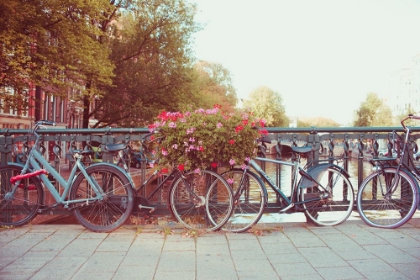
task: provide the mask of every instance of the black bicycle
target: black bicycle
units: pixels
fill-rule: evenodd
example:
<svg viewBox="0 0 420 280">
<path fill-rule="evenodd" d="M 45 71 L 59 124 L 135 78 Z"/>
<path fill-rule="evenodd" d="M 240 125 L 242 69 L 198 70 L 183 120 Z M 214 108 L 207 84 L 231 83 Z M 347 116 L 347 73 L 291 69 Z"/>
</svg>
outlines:
<svg viewBox="0 0 420 280">
<path fill-rule="evenodd" d="M 210 170 L 185 171 L 173 166 L 170 170 L 156 169 L 144 181 L 140 186 L 136 186 L 129 171 L 129 163 L 130 159 L 128 154 L 131 149 L 125 142 L 121 144 L 109 144 L 104 146 L 106 150 L 117 154 L 117 160 L 125 170 L 136 193 L 135 204 L 136 211 L 144 212 L 149 214 L 155 211 L 159 205 L 153 202 L 153 197 L 159 192 L 169 186 L 167 202 L 170 211 L 174 218 L 185 227 L 189 229 L 213 231 L 221 228 L 230 217 L 233 210 L 233 195 L 232 190 L 222 176 Z M 144 152 L 143 154 L 147 154 L 148 148 L 147 140 L 154 133 L 144 134 L 140 143 Z M 151 186 L 157 182 L 157 184 L 149 194 L 145 195 L 147 187 Z"/>
<path fill-rule="evenodd" d="M 405 134 L 403 138 L 394 131 L 391 143 L 394 149 L 402 144 L 402 148 L 398 157 L 372 159 L 373 172 L 365 178 L 359 187 L 357 198 L 357 209 L 362 220 L 367 224 L 374 227 L 385 228 L 396 228 L 402 226 L 412 218 L 418 207 L 418 203 L 420 172 L 414 166 L 413 157 L 408 157 L 410 145 L 409 137 L 411 132 L 410 127 L 406 126 L 405 122 L 411 119 L 420 120 L 420 116 L 409 115 L 401 121 Z M 409 165 L 405 163 L 404 158 L 408 158 Z"/>
</svg>

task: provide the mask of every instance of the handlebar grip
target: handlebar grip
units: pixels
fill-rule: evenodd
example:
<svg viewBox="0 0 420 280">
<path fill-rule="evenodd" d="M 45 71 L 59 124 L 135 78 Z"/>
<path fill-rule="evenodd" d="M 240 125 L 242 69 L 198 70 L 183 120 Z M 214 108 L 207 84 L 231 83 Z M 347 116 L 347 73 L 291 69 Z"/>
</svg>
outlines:
<svg viewBox="0 0 420 280">
<path fill-rule="evenodd" d="M 411 114 L 408 116 L 412 119 L 420 120 L 420 116 L 416 116 Z"/>
<path fill-rule="evenodd" d="M 46 120 L 40 120 L 35 123 L 38 125 L 42 125 L 55 126 L 56 124 L 55 122 Z"/>
</svg>

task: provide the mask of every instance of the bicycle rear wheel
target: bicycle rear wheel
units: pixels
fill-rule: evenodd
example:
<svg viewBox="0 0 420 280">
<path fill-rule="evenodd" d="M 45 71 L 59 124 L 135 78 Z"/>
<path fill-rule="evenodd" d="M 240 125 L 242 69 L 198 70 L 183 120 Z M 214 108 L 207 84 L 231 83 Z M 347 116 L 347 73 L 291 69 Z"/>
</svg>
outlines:
<svg viewBox="0 0 420 280">
<path fill-rule="evenodd" d="M 309 221 L 321 226 L 330 226 L 337 225 L 347 220 L 352 212 L 354 205 L 354 191 L 351 183 L 348 179 L 342 172 L 340 168 L 328 167 L 328 168 L 318 173 L 315 179 L 321 185 L 316 185 L 315 183 L 311 183 L 311 187 L 302 187 L 302 184 L 299 184 L 300 196 L 301 201 L 304 201 L 303 206 L 306 216 Z"/>
<path fill-rule="evenodd" d="M 233 198 L 232 190 L 224 179 L 217 173 L 207 170 L 202 170 L 199 172 L 191 171 L 177 178 L 173 183 L 169 192 L 169 208 L 172 214 L 182 225 L 188 229 L 212 231 L 220 229 L 226 222 L 229 218 L 232 212 Z"/>
<path fill-rule="evenodd" d="M 396 168 L 390 167 L 370 174 L 361 184 L 357 196 L 357 208 L 361 218 L 368 225 L 381 228 L 396 228 L 401 226 L 407 222 L 413 215 L 417 208 L 417 185 L 415 179 L 401 169 L 397 174 Z"/>
<path fill-rule="evenodd" d="M 256 174 L 251 171 L 244 172 L 242 169 L 233 169 L 221 174 L 225 180 L 229 183 L 233 190 L 234 198 L 234 209 L 232 214 L 227 223 L 223 226 L 223 230 L 225 230 L 237 233 L 244 232 L 246 231 L 256 224 L 257 224 L 264 212 L 266 200 L 265 193 L 265 186 Z"/>
<path fill-rule="evenodd" d="M 26 179 L 22 179 L 18 187 L 13 195 L 10 193 L 13 188 L 13 184 L 9 182 L 11 177 L 21 174 L 22 167 L 10 165 L 0 167 L 0 226 L 21 226 L 30 222 L 37 214 L 40 207 L 43 202 L 43 192 L 42 185 L 38 178 L 34 176 Z"/>
<path fill-rule="evenodd" d="M 118 228 L 125 223 L 131 214 L 134 203 L 134 196 L 131 184 L 128 178 L 125 174 L 115 167 L 107 164 L 95 164 L 85 169 L 89 176 L 95 183 L 97 187 L 102 188 L 105 195 L 101 201 L 97 196 L 93 188 L 83 174 L 79 174 L 71 188 L 70 195 L 70 200 L 87 200 L 76 205 L 73 210 L 73 214 L 80 224 L 94 232 L 109 232 Z M 86 201 L 94 199 L 89 202 Z"/>
</svg>

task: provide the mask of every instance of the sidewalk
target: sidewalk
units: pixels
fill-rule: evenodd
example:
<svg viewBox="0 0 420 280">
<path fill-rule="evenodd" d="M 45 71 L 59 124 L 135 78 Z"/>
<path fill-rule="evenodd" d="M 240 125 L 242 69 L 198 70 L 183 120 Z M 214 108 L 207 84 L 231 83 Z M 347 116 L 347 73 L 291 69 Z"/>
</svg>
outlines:
<svg viewBox="0 0 420 280">
<path fill-rule="evenodd" d="M 349 221 L 335 227 L 313 227 L 303 223 L 284 223 L 253 233 L 232 234 L 219 232 L 187 237 L 187 231 L 183 229 L 173 229 L 173 234 L 165 235 L 162 231 L 168 233 L 170 229 L 168 225 L 137 228 L 133 226 L 125 226 L 111 233 L 93 233 L 78 225 L 30 225 L 13 229 L 0 229 L 0 279 L 128 279 L 182 280 L 187 279 L 362 279 L 420 279 L 420 219 L 411 219 L 409 224 L 394 230 L 387 230 L 368 227 L 361 220 Z"/>
</svg>

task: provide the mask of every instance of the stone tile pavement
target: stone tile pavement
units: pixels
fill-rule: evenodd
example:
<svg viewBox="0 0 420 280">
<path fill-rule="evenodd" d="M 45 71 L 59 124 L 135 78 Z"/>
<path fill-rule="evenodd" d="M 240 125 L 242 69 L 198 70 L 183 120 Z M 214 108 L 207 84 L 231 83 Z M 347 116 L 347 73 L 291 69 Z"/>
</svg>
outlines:
<svg viewBox="0 0 420 280">
<path fill-rule="evenodd" d="M 351 220 L 334 227 L 321 227 L 309 226 L 304 223 L 290 223 L 278 224 L 263 228 L 252 233 L 235 234 L 223 232 L 200 234 L 182 229 L 162 226 L 147 226 L 139 228 L 134 226 L 125 226 L 111 233 L 93 233 L 78 225 L 27 225 L 23 227 L 11 229 L 0 229 L 0 279 L 126 279 L 155 279 L 159 280 L 194 279 L 370 279 L 420 279 L 420 219 L 413 219 L 407 224 L 395 230 L 378 229 L 369 227 L 359 220 Z"/>
</svg>

